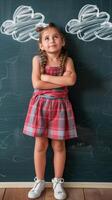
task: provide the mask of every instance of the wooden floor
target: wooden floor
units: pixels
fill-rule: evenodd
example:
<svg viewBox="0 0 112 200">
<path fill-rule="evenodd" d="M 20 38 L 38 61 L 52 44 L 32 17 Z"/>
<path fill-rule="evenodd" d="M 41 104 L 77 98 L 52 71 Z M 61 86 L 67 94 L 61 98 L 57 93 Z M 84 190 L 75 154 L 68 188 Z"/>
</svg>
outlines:
<svg viewBox="0 0 112 200">
<path fill-rule="evenodd" d="M 77 189 L 69 188 L 68 190 L 66 187 L 66 189 L 68 196 L 67 200 L 112 200 L 112 189 L 80 189 L 75 188 Z M 28 200 L 27 195 L 27 194 L 29 190 L 28 188 L 22 189 L 19 188 L 15 189 L 10 188 L 8 189 L 2 189 L 4 188 L 0 189 L 0 200 Z M 46 188 L 42 195 L 38 200 L 54 200 L 53 193 L 52 189 L 50 188 Z"/>
</svg>

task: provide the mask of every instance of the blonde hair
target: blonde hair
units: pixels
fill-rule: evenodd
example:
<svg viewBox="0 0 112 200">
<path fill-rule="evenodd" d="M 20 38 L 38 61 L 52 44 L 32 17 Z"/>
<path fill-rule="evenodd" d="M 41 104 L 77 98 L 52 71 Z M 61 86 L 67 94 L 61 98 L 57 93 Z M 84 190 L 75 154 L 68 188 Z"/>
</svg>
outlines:
<svg viewBox="0 0 112 200">
<path fill-rule="evenodd" d="M 39 32 L 39 42 L 40 44 L 42 40 L 42 36 L 43 30 L 46 30 L 48 28 L 55 28 L 59 33 L 64 40 L 65 40 L 64 36 L 58 27 L 53 23 L 49 23 L 46 27 L 39 27 L 35 30 L 38 32 Z M 60 67 L 61 71 L 60 69 L 60 74 L 58 75 L 62 75 L 64 71 L 65 65 L 67 58 L 67 52 L 65 47 L 66 46 L 62 47 L 60 54 Z M 44 74 L 45 72 L 45 67 L 47 63 L 47 56 L 45 51 L 40 49 L 40 57 L 41 73 Z"/>
</svg>

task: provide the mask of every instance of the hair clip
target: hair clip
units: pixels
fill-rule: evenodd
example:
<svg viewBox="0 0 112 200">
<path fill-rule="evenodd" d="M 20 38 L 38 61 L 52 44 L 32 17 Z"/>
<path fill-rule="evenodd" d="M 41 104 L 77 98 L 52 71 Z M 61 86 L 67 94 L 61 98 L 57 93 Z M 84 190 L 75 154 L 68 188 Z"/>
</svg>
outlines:
<svg viewBox="0 0 112 200">
<path fill-rule="evenodd" d="M 38 23 L 36 27 L 36 32 L 40 32 L 45 28 L 50 25 L 48 24 L 42 23 Z"/>
</svg>

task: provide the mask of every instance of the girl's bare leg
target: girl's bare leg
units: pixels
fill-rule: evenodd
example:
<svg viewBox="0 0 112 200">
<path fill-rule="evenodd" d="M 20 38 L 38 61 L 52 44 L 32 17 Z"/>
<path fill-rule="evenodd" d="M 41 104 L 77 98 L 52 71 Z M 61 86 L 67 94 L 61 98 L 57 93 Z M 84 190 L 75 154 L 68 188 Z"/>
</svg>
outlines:
<svg viewBox="0 0 112 200">
<path fill-rule="evenodd" d="M 45 179 L 44 178 L 46 163 L 46 153 L 48 145 L 48 138 L 42 137 L 37 137 L 35 140 L 34 156 L 34 163 L 36 176 L 37 178 L 43 180 L 41 179 Z"/>
<path fill-rule="evenodd" d="M 55 176 L 56 178 L 60 178 L 63 177 L 64 168 L 65 166 L 66 154 L 65 141 L 56 140 L 52 140 L 52 146 L 54 153 L 54 170 Z"/>
</svg>

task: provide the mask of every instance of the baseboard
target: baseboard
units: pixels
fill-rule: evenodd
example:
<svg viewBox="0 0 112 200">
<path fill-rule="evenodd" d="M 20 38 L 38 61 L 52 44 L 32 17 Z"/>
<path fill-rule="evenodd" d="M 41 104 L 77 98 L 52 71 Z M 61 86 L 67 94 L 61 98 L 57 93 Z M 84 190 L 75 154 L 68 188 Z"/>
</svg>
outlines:
<svg viewBox="0 0 112 200">
<path fill-rule="evenodd" d="M 112 183 L 102 182 L 65 182 L 64 184 L 65 188 L 112 188 Z M 0 188 L 30 188 L 32 187 L 34 183 L 32 182 L 0 182 Z M 49 187 L 53 187 L 52 186 L 50 182 L 47 182 L 46 185 L 46 187 L 51 188 Z"/>
</svg>

